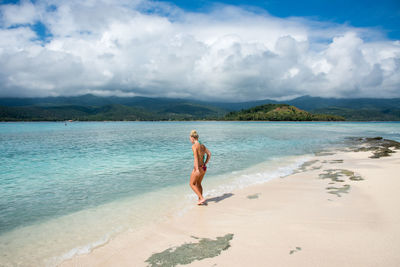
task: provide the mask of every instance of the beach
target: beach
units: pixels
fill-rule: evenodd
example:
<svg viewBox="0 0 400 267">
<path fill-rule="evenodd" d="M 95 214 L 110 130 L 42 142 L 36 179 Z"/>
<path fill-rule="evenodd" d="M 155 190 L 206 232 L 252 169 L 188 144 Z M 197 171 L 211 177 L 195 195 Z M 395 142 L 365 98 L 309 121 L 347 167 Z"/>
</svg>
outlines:
<svg viewBox="0 0 400 267">
<path fill-rule="evenodd" d="M 0 123 L 0 196 L 0 266 L 147 266 L 189 264 L 243 265 L 243 261 L 257 265 L 278 255 L 290 256 L 287 260 L 304 257 L 308 266 L 315 255 L 324 255 L 320 251 L 312 249 L 315 244 L 335 258 L 334 250 L 348 246 L 357 251 L 346 257 L 373 255 L 370 250 L 387 243 L 388 249 L 375 254 L 389 260 L 395 248 L 396 228 L 392 227 L 396 198 L 396 180 L 392 181 L 397 166 L 389 163 L 397 159 L 400 149 L 400 125 L 395 123 L 313 122 L 307 123 L 285 122 L 78 122 L 67 125 L 55 122 L 51 123 Z M 198 207 L 196 197 L 188 184 L 193 164 L 193 156 L 188 135 L 193 128 L 199 131 L 201 140 L 210 150 L 212 154 L 203 183 L 207 206 Z M 335 232 L 343 229 L 355 243 L 354 233 L 374 240 L 372 247 L 363 248 L 368 242 L 358 247 L 344 240 L 333 241 L 341 236 Z M 359 221 L 376 228 L 382 221 L 386 223 L 371 235 Z M 332 264 L 344 257 L 338 256 Z M 174 261 L 165 263 L 165 258 Z M 334 237 L 326 239 L 324 235 Z"/>
<path fill-rule="evenodd" d="M 205 266 L 240 267 L 264 266 L 287 267 L 400 266 L 400 20 L 400 0 L 382 1 L 274 1 L 223 0 L 191 1 L 169 0 L 99 1 L 67 1 L 5 0 L 0 2 L 0 99 L 0 267 L 56 267 L 60 266 L 105 267 Z"/>
<path fill-rule="evenodd" d="M 400 153 L 391 153 L 387 156 L 372 159 L 373 151 L 363 150 L 342 149 L 326 153 L 317 153 L 290 175 L 218 195 L 208 197 L 207 205 L 192 208 L 182 215 L 172 215 L 163 222 L 149 223 L 138 231 L 127 232 L 116 237 L 103 246 L 94 249 L 91 253 L 77 256 L 63 262 L 60 266 L 174 266 L 186 264 L 190 266 L 400 266 L 400 211 L 397 206 L 400 201 Z"/>
</svg>

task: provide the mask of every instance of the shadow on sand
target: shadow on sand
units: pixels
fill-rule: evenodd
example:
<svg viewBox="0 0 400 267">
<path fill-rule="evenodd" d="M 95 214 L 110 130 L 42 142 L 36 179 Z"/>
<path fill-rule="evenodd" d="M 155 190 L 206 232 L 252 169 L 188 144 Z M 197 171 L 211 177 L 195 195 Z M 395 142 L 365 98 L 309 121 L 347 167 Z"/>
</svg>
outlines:
<svg viewBox="0 0 400 267">
<path fill-rule="evenodd" d="M 210 202 L 214 202 L 217 203 L 221 201 L 234 195 L 235 194 L 230 193 L 226 193 L 220 196 L 215 197 L 207 199 L 206 202 L 206 203 Z"/>
</svg>

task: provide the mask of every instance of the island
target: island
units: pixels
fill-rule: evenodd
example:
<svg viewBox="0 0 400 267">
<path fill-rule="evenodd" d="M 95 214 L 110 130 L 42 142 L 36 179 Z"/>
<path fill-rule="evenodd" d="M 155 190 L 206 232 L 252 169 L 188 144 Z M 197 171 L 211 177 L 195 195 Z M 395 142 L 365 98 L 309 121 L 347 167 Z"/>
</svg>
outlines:
<svg viewBox="0 0 400 267">
<path fill-rule="evenodd" d="M 236 120 L 243 121 L 343 121 L 346 119 L 344 117 L 335 115 L 319 114 L 315 114 L 305 111 L 293 106 L 286 104 L 264 104 L 266 105 L 261 105 L 239 111 L 232 111 L 225 115 L 224 120 L 238 121 Z"/>
</svg>

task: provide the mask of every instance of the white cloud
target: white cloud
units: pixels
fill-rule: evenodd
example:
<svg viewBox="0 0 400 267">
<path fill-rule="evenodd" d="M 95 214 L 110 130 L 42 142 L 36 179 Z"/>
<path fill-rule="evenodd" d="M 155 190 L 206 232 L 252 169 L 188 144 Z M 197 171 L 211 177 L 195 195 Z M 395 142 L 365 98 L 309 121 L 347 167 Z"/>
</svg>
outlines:
<svg viewBox="0 0 400 267">
<path fill-rule="evenodd" d="M 25 0 L 26 1 L 21 1 L 21 4 L 17 5 L 6 5 L 2 6 L 1 10 L 2 16 L 2 21 L 3 25 L 7 27 L 22 24 L 27 24 L 32 23 L 36 20 L 38 19 L 38 14 L 34 5 L 29 1 Z"/>
<path fill-rule="evenodd" d="M 242 100 L 273 98 L 284 98 L 301 95 L 344 97 L 400 97 L 400 41 L 384 40 L 376 30 L 364 29 L 297 18 L 283 19 L 230 6 L 218 6 L 208 13 L 189 13 L 164 3 L 125 0 L 117 1 L 59 1 L 47 0 L 34 3 L 26 1 L 18 5 L 0 5 L 1 18 L 0 39 L 0 96 L 26 96 L 75 95 L 87 93 L 106 95 L 137 95 L 200 98 L 209 100 L 213 99 Z M 43 44 L 30 26 L 41 20 L 52 36 Z"/>
</svg>

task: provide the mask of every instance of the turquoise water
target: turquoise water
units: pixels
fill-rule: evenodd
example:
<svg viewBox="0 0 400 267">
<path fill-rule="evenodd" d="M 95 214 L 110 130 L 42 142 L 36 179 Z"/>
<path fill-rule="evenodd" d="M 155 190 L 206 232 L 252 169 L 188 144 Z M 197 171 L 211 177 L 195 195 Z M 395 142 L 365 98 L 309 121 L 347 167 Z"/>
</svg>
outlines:
<svg viewBox="0 0 400 267">
<path fill-rule="evenodd" d="M 246 176 L 249 182 L 258 175 L 271 176 L 275 165 L 277 169 L 285 167 L 284 159 L 289 156 L 302 156 L 331 147 L 343 145 L 346 136 L 379 136 L 400 141 L 400 123 L 376 123 L 320 122 L 299 123 L 291 122 L 75 122 L 66 124 L 58 122 L 40 122 L 36 123 L 0 123 L 0 239 L 0 265 L 12 265 L 34 259 L 36 263 L 43 263 L 44 258 L 61 254 L 73 255 L 74 247 L 83 247 L 115 232 L 122 231 L 140 217 L 151 218 L 152 214 L 162 212 L 163 208 L 157 202 L 172 191 L 178 203 L 181 197 L 193 195 L 187 185 L 193 162 L 189 133 L 193 128 L 199 132 L 201 141 L 211 150 L 212 156 L 205 182 L 209 181 L 216 188 L 219 181 L 226 179 L 259 164 L 269 165 L 269 172 L 255 172 Z M 76 232 L 85 233 L 85 226 L 81 223 L 74 225 L 71 221 L 93 221 L 102 226 L 81 241 L 71 240 L 57 250 L 52 240 L 66 239 L 56 230 L 59 225 L 70 226 L 71 236 Z M 33 240 L 40 240 L 42 255 L 24 243 L 30 233 Z M 49 233 L 45 236 L 37 236 L 32 232 L 44 228 Z M 126 212 L 125 217 L 119 217 L 116 211 Z M 296 161 L 287 160 L 291 167 Z M 118 218 L 118 222 L 108 217 Z M 105 221 L 98 222 L 98 217 Z M 22 260 L 20 255 L 27 255 Z M 35 253 L 35 258 L 29 253 Z"/>
</svg>

